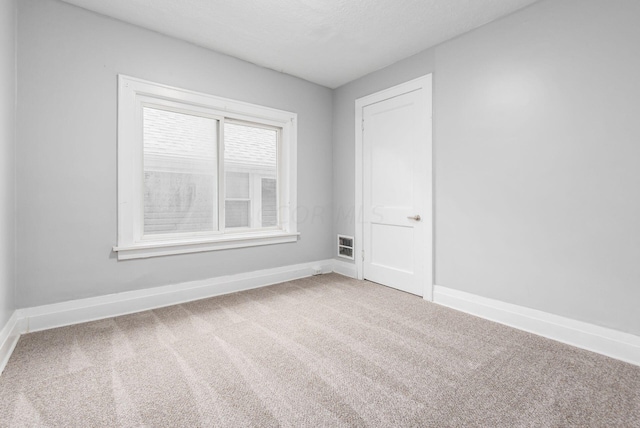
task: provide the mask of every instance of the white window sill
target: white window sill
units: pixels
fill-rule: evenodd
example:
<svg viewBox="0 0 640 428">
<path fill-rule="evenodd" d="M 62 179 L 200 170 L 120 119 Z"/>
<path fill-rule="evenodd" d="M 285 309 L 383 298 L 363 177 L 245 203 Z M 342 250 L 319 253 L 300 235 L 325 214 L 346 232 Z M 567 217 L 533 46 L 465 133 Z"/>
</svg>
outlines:
<svg viewBox="0 0 640 428">
<path fill-rule="evenodd" d="M 117 246 L 113 247 L 113 251 L 118 253 L 118 260 L 123 260 L 180 254 L 237 248 L 285 243 L 296 242 L 300 233 L 291 233 L 279 231 L 270 231 L 268 232 L 257 232 L 225 235 L 213 238 L 209 237 L 205 239 L 184 241 L 159 241 L 147 243 L 141 243 L 125 246 Z"/>
</svg>

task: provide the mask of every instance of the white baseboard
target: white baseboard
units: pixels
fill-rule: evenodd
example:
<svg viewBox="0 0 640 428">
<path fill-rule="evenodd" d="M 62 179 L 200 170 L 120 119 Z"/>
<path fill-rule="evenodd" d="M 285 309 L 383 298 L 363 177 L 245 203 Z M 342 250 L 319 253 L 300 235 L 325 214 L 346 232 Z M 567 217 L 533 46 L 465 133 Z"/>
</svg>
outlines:
<svg viewBox="0 0 640 428">
<path fill-rule="evenodd" d="M 335 272 L 353 278 L 357 276 L 356 265 L 338 260 L 325 260 L 177 284 L 102 296 L 16 310 L 0 332 L 0 374 L 6 364 L 21 334 L 143 311 L 205 298 L 261 287 L 311 276 L 319 270 L 323 273 Z M 542 336 L 608 356 L 640 366 L 640 337 L 590 324 L 440 286 L 434 286 L 434 302 L 446 306 Z"/>
<path fill-rule="evenodd" d="M 436 285 L 434 289 L 434 303 L 449 307 L 464 312 L 538 335 L 640 366 L 640 337 L 630 334 L 599 326 L 496 300 Z"/>
<path fill-rule="evenodd" d="M 2 373 L 16 345 L 20 336 L 21 328 L 18 311 L 14 311 L 12 315 L 0 332 L 0 374 Z"/>
<path fill-rule="evenodd" d="M 215 296 L 261 287 L 311 276 L 319 270 L 324 273 L 333 272 L 333 260 L 320 261 L 244 273 L 139 290 L 76 300 L 23 309 L 19 310 L 19 317 L 25 320 L 25 329 L 23 333 L 43 330 L 133 313 Z"/>
<path fill-rule="evenodd" d="M 49 329 L 143 311 L 240 291 L 257 288 L 311 276 L 320 273 L 329 273 L 334 271 L 335 259 L 318 261 L 262 270 L 170 285 L 107 295 L 64 302 L 16 310 L 10 319 L 0 332 L 0 373 L 5 366 L 21 334 Z"/>
<path fill-rule="evenodd" d="M 340 260 L 336 259 L 332 260 L 333 264 L 333 271 L 342 275 L 353 278 L 357 278 L 357 268 L 355 264 L 347 262 Z"/>
</svg>

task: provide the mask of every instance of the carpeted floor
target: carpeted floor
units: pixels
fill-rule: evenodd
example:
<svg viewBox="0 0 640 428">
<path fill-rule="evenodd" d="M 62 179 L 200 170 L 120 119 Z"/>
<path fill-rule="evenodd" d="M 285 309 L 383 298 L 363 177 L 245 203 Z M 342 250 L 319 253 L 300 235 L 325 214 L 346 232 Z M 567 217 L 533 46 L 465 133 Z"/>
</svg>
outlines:
<svg viewBox="0 0 640 428">
<path fill-rule="evenodd" d="M 374 284 L 331 274 L 111 319 L 24 335 L 0 379 L 0 426 L 191 426 L 288 426 L 292 427 L 343 426 L 486 426 L 491 427 L 548 426 L 640 427 L 640 368 L 425 302 L 420 298 Z"/>
</svg>

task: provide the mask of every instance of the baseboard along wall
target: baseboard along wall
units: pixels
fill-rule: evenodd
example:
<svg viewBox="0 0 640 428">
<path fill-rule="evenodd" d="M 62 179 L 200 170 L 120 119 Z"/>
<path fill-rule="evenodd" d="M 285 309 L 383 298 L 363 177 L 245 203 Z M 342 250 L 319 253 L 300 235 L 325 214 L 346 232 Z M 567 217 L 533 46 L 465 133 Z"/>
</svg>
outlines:
<svg viewBox="0 0 640 428">
<path fill-rule="evenodd" d="M 324 260 L 315 262 L 293 265 L 207 279 L 108 295 L 28 308 L 19 310 L 20 318 L 26 320 L 26 332 L 32 332 L 138 312 L 261 287 L 311 276 L 316 274 L 333 272 L 333 260 Z"/>
<path fill-rule="evenodd" d="M 325 260 L 177 284 L 70 301 L 16 310 L 0 332 L 0 374 L 4 368 L 21 334 L 49 329 L 143 311 L 280 283 L 323 273 L 335 272 L 353 278 L 357 276 L 356 265 L 336 259 Z M 434 289 L 434 303 L 442 305 L 526 331 L 640 366 L 640 337 L 582 322 L 436 285 Z"/>
<path fill-rule="evenodd" d="M 630 334 L 584 322 L 480 296 L 437 285 L 434 288 L 434 303 L 438 304 L 541 336 L 640 366 L 640 337 Z"/>
<path fill-rule="evenodd" d="M 357 278 L 357 268 L 355 264 L 347 262 L 341 260 L 333 259 L 333 272 L 352 278 Z"/>
<path fill-rule="evenodd" d="M 9 359 L 17 343 L 22 332 L 21 320 L 19 318 L 19 312 L 15 310 L 0 332 L 0 374 L 1 374 Z"/>
</svg>

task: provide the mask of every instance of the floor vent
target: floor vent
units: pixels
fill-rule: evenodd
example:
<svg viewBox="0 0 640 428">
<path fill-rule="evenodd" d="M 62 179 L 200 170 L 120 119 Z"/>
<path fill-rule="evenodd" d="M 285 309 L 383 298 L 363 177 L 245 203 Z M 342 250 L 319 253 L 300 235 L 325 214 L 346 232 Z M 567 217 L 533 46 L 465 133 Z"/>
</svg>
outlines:
<svg viewBox="0 0 640 428">
<path fill-rule="evenodd" d="M 354 260 L 354 238 L 350 236 L 342 235 L 337 235 L 338 251 L 338 256 L 349 259 Z"/>
</svg>

